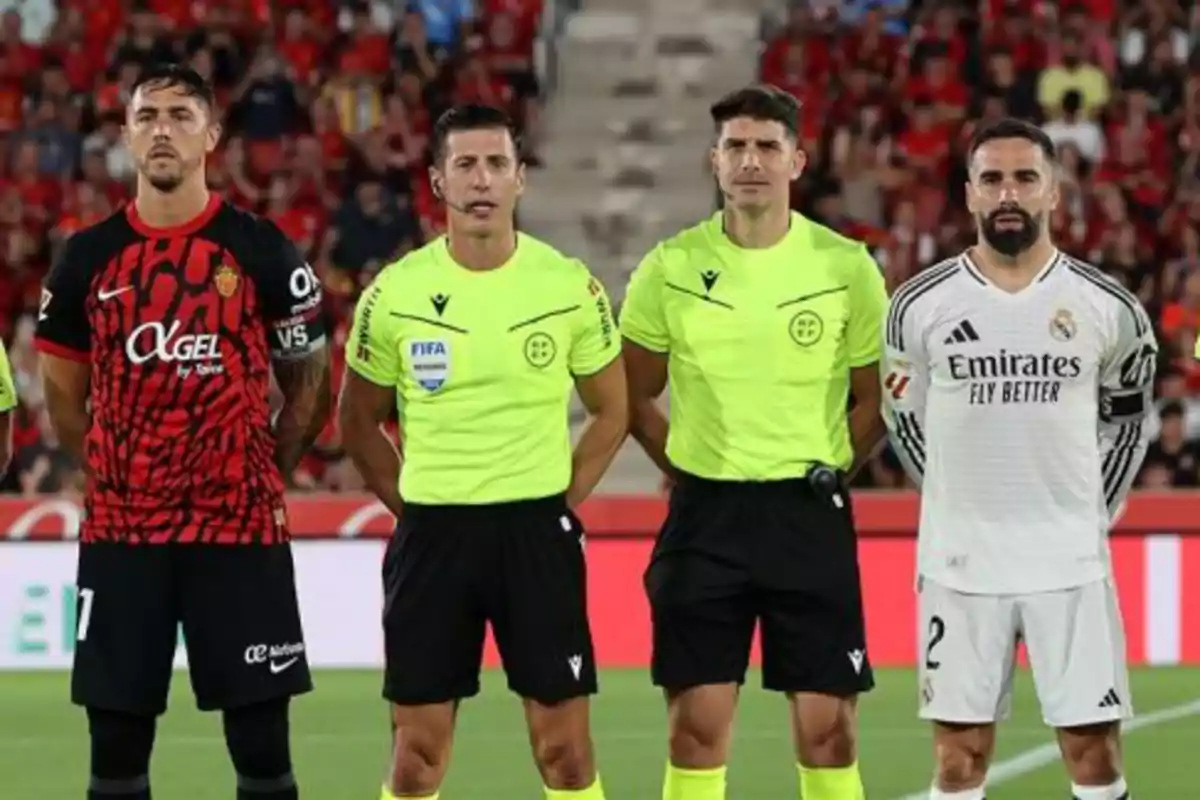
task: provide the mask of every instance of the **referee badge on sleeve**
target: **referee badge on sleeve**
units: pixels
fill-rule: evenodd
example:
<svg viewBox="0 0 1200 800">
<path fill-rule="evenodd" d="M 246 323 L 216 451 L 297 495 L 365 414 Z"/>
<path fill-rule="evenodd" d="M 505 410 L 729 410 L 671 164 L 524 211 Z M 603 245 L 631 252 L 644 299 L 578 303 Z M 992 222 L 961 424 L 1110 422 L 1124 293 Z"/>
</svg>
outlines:
<svg viewBox="0 0 1200 800">
<path fill-rule="evenodd" d="M 441 389 L 447 379 L 450 367 L 450 345 L 444 340 L 414 340 L 408 344 L 409 365 L 414 379 L 421 387 L 431 392 Z"/>
</svg>

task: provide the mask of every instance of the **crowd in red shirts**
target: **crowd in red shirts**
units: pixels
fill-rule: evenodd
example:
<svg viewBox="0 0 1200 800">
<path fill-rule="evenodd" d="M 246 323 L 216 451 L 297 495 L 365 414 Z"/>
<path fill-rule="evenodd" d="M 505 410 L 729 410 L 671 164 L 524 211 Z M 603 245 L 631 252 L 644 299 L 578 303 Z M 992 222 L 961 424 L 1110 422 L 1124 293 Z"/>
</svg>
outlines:
<svg viewBox="0 0 1200 800">
<path fill-rule="evenodd" d="M 409 4 L 337 4 L 328 0 L 151 0 L 145 3 L 90 3 L 61 0 L 57 19 L 40 42 L 31 38 L 18 12 L 0 16 L 0 331 L 9 343 L 24 402 L 19 415 L 17 468 L 0 487 L 18 491 L 55 490 L 71 483 L 70 465 L 58 455 L 39 399 L 29 335 L 41 279 L 57 243 L 125 202 L 134 168 L 120 141 L 121 110 L 141 64 L 166 58 L 186 60 L 217 84 L 228 134 L 209 168 L 210 184 L 236 202 L 269 215 L 306 251 L 328 286 L 339 353 L 353 299 L 378 266 L 443 230 L 444 215 L 431 193 L 425 168 L 430 127 L 442 107 L 459 101 L 503 104 L 534 133 L 539 94 L 532 56 L 543 0 L 481 0 L 468 15 L 469 0 L 414 0 Z M 1059 145 L 1064 202 L 1048 221 L 1062 249 L 1103 267 L 1140 296 L 1158 325 L 1163 346 L 1156 437 L 1140 480 L 1154 486 L 1200 486 L 1200 375 L 1190 354 L 1200 323 L 1200 59 L 1191 53 L 1198 13 L 1177 0 L 933 0 L 811 0 L 794 4 L 782 29 L 766 34 L 760 76 L 802 100 L 801 135 L 810 165 L 795 190 L 796 207 L 870 245 L 892 285 L 971 244 L 975 228 L 963 205 L 963 149 L 978 122 L 1010 114 L 1040 121 Z M 340 453 L 332 426 L 294 480 L 297 486 L 353 488 L 359 481 Z M 876 462 L 863 482 L 896 487 L 903 479 L 887 455 Z"/>
<path fill-rule="evenodd" d="M 1157 325 L 1162 346 L 1156 438 L 1140 478 L 1144 486 L 1200 486 L 1200 372 L 1192 355 L 1200 317 L 1200 58 L 1191 51 L 1198 18 L 1177 0 L 1062 0 L 984 0 L 978 3 L 926 2 L 905 10 L 905 3 L 814 2 L 794 5 L 783 28 L 770 35 L 760 63 L 761 78 L 794 94 L 802 102 L 801 135 L 810 163 L 795 192 L 795 206 L 871 246 L 892 288 L 918 271 L 970 246 L 976 233 L 964 204 L 965 146 L 980 121 L 1011 115 L 1040 122 L 1060 151 L 1063 202 L 1048 222 L 1062 250 L 1102 267 L 1140 297 Z M 863 482 L 892 487 L 904 481 L 893 458 L 880 458 Z"/>
<path fill-rule="evenodd" d="M 58 0 L 58 15 L 44 31 L 13 10 L 0 14 L 0 336 L 8 344 L 22 403 L 17 412 L 15 466 L 0 484 L 0 491 L 59 491 L 77 484 L 78 472 L 57 450 L 40 395 L 30 337 L 42 279 L 61 240 L 111 213 L 128 200 L 135 168 L 120 138 L 125 104 L 142 65 L 162 61 L 185 61 L 215 84 L 226 135 L 208 165 L 208 184 L 233 202 L 272 218 L 305 252 L 326 283 L 335 330 L 335 381 L 340 382 L 342 344 L 355 297 L 379 267 L 444 230 L 444 213 L 429 190 L 426 150 L 434 119 L 450 103 L 481 102 L 506 107 L 527 131 L 525 157 L 534 165 L 539 89 L 532 57 L 544 0 L 477 0 L 473 4 L 428 0 L 336 3 L 331 0 L 135 0 L 99 3 Z M 340 453 L 332 425 L 294 479 L 297 486 L 340 488 L 358 484 Z"/>
</svg>

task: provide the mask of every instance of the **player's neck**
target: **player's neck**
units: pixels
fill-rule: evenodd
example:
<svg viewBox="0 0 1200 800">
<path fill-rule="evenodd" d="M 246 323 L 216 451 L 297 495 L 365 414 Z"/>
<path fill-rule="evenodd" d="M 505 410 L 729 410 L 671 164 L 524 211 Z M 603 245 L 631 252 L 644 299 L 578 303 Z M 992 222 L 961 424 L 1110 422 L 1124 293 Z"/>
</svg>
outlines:
<svg viewBox="0 0 1200 800">
<path fill-rule="evenodd" d="M 199 180 L 189 180 L 170 193 L 163 192 L 153 187 L 143 176 L 139 176 L 134 203 L 138 218 L 148 226 L 155 228 L 170 228 L 184 224 L 196 218 L 204 212 L 209 202 L 210 194 L 202 173 Z"/>
<path fill-rule="evenodd" d="M 482 236 L 456 234 L 451 230 L 447 236 L 449 253 L 455 262 L 464 268 L 475 271 L 486 271 L 501 267 L 511 259 L 517 247 L 517 238 L 515 229 L 510 229 Z"/>
<path fill-rule="evenodd" d="M 723 211 L 723 229 L 726 235 L 734 244 L 747 249 L 765 249 L 778 244 L 788 233 L 791 222 L 791 212 L 789 207 L 785 204 L 778 207 L 767 208 L 760 214 L 751 214 L 727 208 Z"/>
<path fill-rule="evenodd" d="M 1020 291 L 1030 285 L 1042 271 L 1056 252 L 1056 247 L 1047 238 L 1041 238 L 1028 250 L 1013 256 L 1002 254 L 983 241 L 979 242 L 971 249 L 970 256 L 984 277 L 1000 288 L 1012 292 Z"/>
</svg>

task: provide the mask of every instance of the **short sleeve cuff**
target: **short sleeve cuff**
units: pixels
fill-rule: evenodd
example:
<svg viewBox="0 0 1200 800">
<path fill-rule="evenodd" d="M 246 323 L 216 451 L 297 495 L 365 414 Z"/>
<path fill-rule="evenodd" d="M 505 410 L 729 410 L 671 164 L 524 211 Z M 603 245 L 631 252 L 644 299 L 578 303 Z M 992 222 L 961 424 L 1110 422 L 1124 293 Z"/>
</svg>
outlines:
<svg viewBox="0 0 1200 800">
<path fill-rule="evenodd" d="M 858 368 L 867 366 L 878 363 L 882 360 L 883 354 L 881 350 L 878 349 L 866 352 L 853 356 L 848 359 L 848 363 L 851 368 Z"/>
<path fill-rule="evenodd" d="M 587 378 L 598 374 L 617 361 L 620 356 L 620 351 L 613 353 L 606 353 L 602 358 L 577 365 L 573 364 L 570 371 L 575 378 Z"/>
<path fill-rule="evenodd" d="M 644 331 L 638 330 L 636 326 L 622 325 L 620 330 L 622 337 L 647 350 L 660 354 L 666 354 L 669 350 L 669 341 L 646 333 Z"/>
<path fill-rule="evenodd" d="M 399 381 L 397 376 L 386 376 L 375 370 L 368 367 L 360 360 L 353 358 L 346 359 L 346 367 L 354 372 L 355 374 L 371 383 L 384 388 L 395 389 Z"/>
</svg>

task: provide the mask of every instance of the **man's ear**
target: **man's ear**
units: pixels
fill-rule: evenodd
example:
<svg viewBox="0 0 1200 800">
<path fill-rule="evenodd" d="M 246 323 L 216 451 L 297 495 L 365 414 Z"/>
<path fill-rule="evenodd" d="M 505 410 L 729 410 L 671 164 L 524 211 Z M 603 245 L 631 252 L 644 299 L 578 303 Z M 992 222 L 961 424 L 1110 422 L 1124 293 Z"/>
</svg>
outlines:
<svg viewBox="0 0 1200 800">
<path fill-rule="evenodd" d="M 223 128 L 219 122 L 213 122 L 208 127 L 206 134 L 206 138 L 205 149 L 206 153 L 210 154 L 214 152 L 221 139 Z"/>
</svg>

